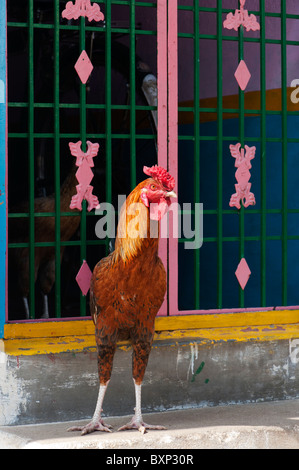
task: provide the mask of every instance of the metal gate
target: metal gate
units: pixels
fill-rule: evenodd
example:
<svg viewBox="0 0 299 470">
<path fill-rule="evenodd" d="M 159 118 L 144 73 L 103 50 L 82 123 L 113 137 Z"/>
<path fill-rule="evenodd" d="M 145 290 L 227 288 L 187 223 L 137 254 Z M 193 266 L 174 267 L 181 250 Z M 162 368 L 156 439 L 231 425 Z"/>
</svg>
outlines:
<svg viewBox="0 0 299 470">
<path fill-rule="evenodd" d="M 204 1 L 186 2 L 167 2 L 178 16 L 168 26 L 172 28 L 178 25 L 176 46 L 178 50 L 178 158 L 169 158 L 169 170 L 178 180 L 178 191 L 181 201 L 190 201 L 194 213 L 196 203 L 203 203 L 203 236 L 201 249 L 184 250 L 186 239 L 170 237 L 169 278 L 170 285 L 169 314 L 239 312 L 283 309 L 287 306 L 298 307 L 298 278 L 297 261 L 299 256 L 298 229 L 298 184 L 297 169 L 298 137 L 296 130 L 299 109 L 296 103 L 296 81 L 299 38 L 297 32 L 299 8 L 297 2 L 284 0 L 276 2 L 245 0 L 239 2 L 218 0 L 213 2 Z"/>
<path fill-rule="evenodd" d="M 70 199 L 76 193 L 75 160 L 68 143 L 82 141 L 82 152 L 87 151 L 87 141 L 100 144 L 94 163 L 92 186 L 100 202 L 107 201 L 117 207 L 119 194 L 126 194 L 143 178 L 142 165 L 160 164 L 167 167 L 177 180 L 181 212 L 173 217 L 191 216 L 193 227 L 200 221 L 203 237 L 194 249 L 186 249 L 186 244 L 194 242 L 183 230 L 179 238 L 174 237 L 170 224 L 170 238 L 161 242 L 161 254 L 169 272 L 168 296 L 160 314 L 177 315 L 188 313 L 250 311 L 298 304 L 297 291 L 299 248 L 299 197 L 296 170 L 299 139 L 296 133 L 299 105 L 290 97 L 294 89 L 287 88 L 296 77 L 295 66 L 299 43 L 298 30 L 299 9 L 295 1 L 241 0 L 171 0 L 143 1 L 111 0 L 90 2 L 99 6 L 105 19 L 89 21 L 85 16 L 70 19 L 63 15 L 67 2 L 58 0 L 7 0 L 8 84 L 8 189 L 9 193 L 8 320 L 32 319 L 41 317 L 47 292 L 50 318 L 69 318 L 88 315 L 88 297 L 82 295 L 75 279 L 80 267 L 85 259 L 91 268 L 101 257 L 106 255 L 113 240 L 96 238 L 94 228 L 98 216 L 82 200 L 82 210 L 69 210 Z M 247 176 L 247 193 L 253 193 L 248 208 L 244 198 L 239 207 L 230 204 L 237 182 L 235 162 L 230 147 L 240 143 L 240 159 L 246 155 L 245 146 L 257 148 Z M 83 84 L 74 67 L 84 49 L 94 69 Z M 240 285 L 236 272 L 241 260 L 241 270 L 246 282 Z M 155 96 L 155 77 L 158 77 L 158 101 Z M 260 28 L 253 29 L 253 21 L 253 14 Z M 252 18 L 251 28 L 245 24 L 246 18 Z"/>
<path fill-rule="evenodd" d="M 149 28 L 150 23 L 156 27 L 156 5 L 150 3 L 118 1 L 95 2 L 101 15 L 88 21 L 85 6 L 91 2 L 74 2 L 73 6 L 83 7 L 81 14 L 66 15 L 67 2 L 56 0 L 22 2 L 8 1 L 8 110 L 9 240 L 9 320 L 46 317 L 48 309 L 51 317 L 59 318 L 89 315 L 88 296 L 82 295 L 75 278 L 85 259 L 92 269 L 97 260 L 106 255 L 113 240 L 97 238 L 95 234 L 96 215 L 94 210 L 89 212 L 86 200 L 82 200 L 81 210 L 70 210 L 70 203 L 76 192 L 75 158 L 71 155 L 69 144 L 81 141 L 80 150 L 86 153 L 88 141 L 99 144 L 99 151 L 94 163 L 92 184 L 94 194 L 101 201 L 117 204 L 119 194 L 127 195 L 141 178 L 143 165 L 157 163 L 155 114 L 156 102 L 151 103 L 151 96 L 155 99 L 156 81 L 156 31 Z M 78 58 L 94 67 L 89 77 L 81 80 L 77 73 Z M 83 50 L 88 56 L 80 56 Z"/>
</svg>

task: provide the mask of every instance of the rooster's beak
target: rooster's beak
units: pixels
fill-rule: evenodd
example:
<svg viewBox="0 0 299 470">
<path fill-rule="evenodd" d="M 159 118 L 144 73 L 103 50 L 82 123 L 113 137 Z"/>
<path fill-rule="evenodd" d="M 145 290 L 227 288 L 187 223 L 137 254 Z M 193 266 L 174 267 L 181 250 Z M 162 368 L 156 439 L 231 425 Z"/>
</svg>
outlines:
<svg viewBox="0 0 299 470">
<path fill-rule="evenodd" d="M 172 197 L 177 198 L 177 194 L 173 191 L 169 191 L 171 192 L 167 192 L 166 195 L 165 193 L 166 197 Z"/>
</svg>

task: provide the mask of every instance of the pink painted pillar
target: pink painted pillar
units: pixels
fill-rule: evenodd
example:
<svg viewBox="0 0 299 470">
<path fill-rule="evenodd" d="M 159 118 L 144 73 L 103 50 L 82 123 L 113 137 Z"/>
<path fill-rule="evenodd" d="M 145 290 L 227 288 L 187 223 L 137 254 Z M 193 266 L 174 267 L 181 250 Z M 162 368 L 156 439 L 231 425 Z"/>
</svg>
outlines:
<svg viewBox="0 0 299 470">
<path fill-rule="evenodd" d="M 178 20 L 177 11 L 177 0 L 171 0 L 168 10 L 168 166 L 170 174 L 174 177 L 176 184 L 175 190 L 179 195 L 178 182 L 178 44 L 177 35 L 178 31 L 177 26 Z M 172 220 L 178 215 L 170 211 L 169 224 L 169 314 L 174 315 L 178 313 L 178 240 L 173 230 L 173 226 L 177 226 L 177 220 Z"/>
<path fill-rule="evenodd" d="M 157 5 L 157 30 L 158 52 L 158 165 L 168 169 L 177 182 L 178 135 L 178 53 L 177 30 L 177 0 L 173 0 L 167 5 L 167 1 L 163 0 L 158 0 Z M 170 210 L 169 221 L 169 239 L 161 238 L 160 245 L 159 254 L 164 264 L 168 269 L 169 277 L 168 302 L 169 306 L 169 313 L 172 314 L 177 312 L 178 269 L 177 238 L 173 238 L 173 222 L 172 218 L 175 217 Z M 167 302 L 165 300 L 158 315 L 167 315 Z"/>
<path fill-rule="evenodd" d="M 157 0 L 157 47 L 158 51 L 157 60 L 158 101 L 158 107 L 157 111 L 158 117 L 157 142 L 158 150 L 158 165 L 163 167 L 167 170 L 168 166 L 168 150 L 167 107 L 168 98 L 167 93 L 167 12 L 167 1 L 163 0 Z M 168 266 L 167 255 L 168 247 L 167 238 L 161 238 L 159 245 L 159 255 L 162 260 L 166 270 Z M 163 315 L 167 315 L 167 298 L 165 298 L 164 302 L 159 312 L 159 316 Z"/>
</svg>

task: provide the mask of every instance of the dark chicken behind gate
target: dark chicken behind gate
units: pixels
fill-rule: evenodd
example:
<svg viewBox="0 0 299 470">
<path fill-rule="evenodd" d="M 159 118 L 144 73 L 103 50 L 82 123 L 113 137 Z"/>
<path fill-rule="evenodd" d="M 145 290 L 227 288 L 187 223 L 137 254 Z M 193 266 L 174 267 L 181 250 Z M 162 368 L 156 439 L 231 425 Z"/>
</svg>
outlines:
<svg viewBox="0 0 299 470">
<path fill-rule="evenodd" d="M 41 290 L 43 295 L 43 318 L 49 318 L 48 303 L 48 295 L 52 288 L 55 281 L 55 247 L 51 246 L 47 247 L 35 247 L 34 270 L 35 281 L 39 278 Z M 26 318 L 29 318 L 29 308 L 28 304 L 29 288 L 29 247 L 12 249 L 13 260 L 18 278 L 19 288 L 23 298 Z M 55 242 L 55 217 L 35 217 L 35 221 L 34 232 L 35 242 Z M 74 165 L 62 185 L 60 192 L 60 208 L 61 212 L 66 212 L 70 210 L 69 206 L 77 181 L 75 174 L 78 167 Z M 29 242 L 29 220 L 21 218 L 12 218 L 9 222 L 9 240 L 15 242 Z M 73 236 L 80 224 L 80 216 L 76 215 L 72 216 L 62 216 L 60 219 L 60 241 L 67 241 Z M 46 197 L 39 197 L 34 200 L 34 211 L 41 213 L 55 212 L 55 193 Z M 12 209 L 10 212 L 29 213 L 29 202 L 25 201 Z M 62 258 L 65 247 L 61 246 L 60 254 Z"/>
<path fill-rule="evenodd" d="M 143 432 L 147 429 L 164 429 L 163 427 L 149 425 L 143 422 L 141 411 L 141 386 L 151 349 L 155 328 L 155 318 L 163 302 L 166 290 L 166 273 L 162 262 L 158 256 L 159 221 L 167 211 L 170 204 L 170 197 L 177 197 L 173 190 L 175 184 L 174 180 L 166 170 L 157 166 L 149 168 L 144 166 L 144 172 L 150 177 L 138 185 L 128 197 L 121 211 L 117 232 L 115 251 L 98 263 L 94 268 L 90 290 L 90 303 L 91 313 L 95 326 L 95 334 L 97 346 L 99 380 L 100 384 L 97 405 L 91 422 L 84 427 L 73 427 L 68 430 L 78 430 L 85 434 L 95 431 L 110 431 L 110 427 L 103 422 L 101 415 L 104 396 L 111 376 L 113 359 L 118 340 L 129 340 L 133 348 L 133 373 L 136 401 L 135 414 L 130 422 L 119 430 L 138 429 Z"/>
</svg>

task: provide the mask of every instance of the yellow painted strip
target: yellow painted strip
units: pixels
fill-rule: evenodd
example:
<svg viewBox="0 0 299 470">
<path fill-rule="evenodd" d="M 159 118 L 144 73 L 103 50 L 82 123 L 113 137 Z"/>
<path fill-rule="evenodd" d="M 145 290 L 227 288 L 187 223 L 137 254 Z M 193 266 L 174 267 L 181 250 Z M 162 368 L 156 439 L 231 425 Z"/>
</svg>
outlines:
<svg viewBox="0 0 299 470">
<path fill-rule="evenodd" d="M 96 350 L 95 339 L 94 335 L 87 335 L 83 336 L 70 336 L 66 337 L 44 338 L 14 339 L 4 340 L 4 352 L 9 355 L 14 356 L 22 356 L 46 354 L 56 354 L 64 352 L 81 352 L 88 349 Z"/>
<path fill-rule="evenodd" d="M 168 344 L 187 343 L 197 342 L 201 345 L 232 341 L 238 342 L 261 341 L 275 341 L 299 338 L 299 324 L 285 324 L 283 325 L 265 325 L 250 327 L 213 328 L 207 329 L 194 329 L 159 332 L 155 334 L 153 348 L 159 347 L 167 342 Z M 45 354 L 47 355 L 68 352 L 78 353 L 83 351 L 87 351 L 91 352 L 96 350 L 95 339 L 94 335 L 84 335 L 80 336 L 76 336 L 49 338 L 17 339 L 4 340 L 1 346 L 1 350 L 7 354 L 13 356 L 25 356 Z M 120 349 L 126 349 L 130 348 L 130 343 L 123 342 L 118 345 Z"/>
<path fill-rule="evenodd" d="M 183 329 L 213 328 L 242 326 L 249 326 L 258 325 L 299 323 L 299 310 L 289 310 L 277 311 L 256 312 L 248 312 L 227 314 L 191 315 L 167 317 L 158 317 L 156 320 L 156 331 Z"/>
<path fill-rule="evenodd" d="M 169 342 L 180 343 L 180 344 L 196 342 L 201 346 L 218 343 L 229 342 L 249 342 L 256 341 L 260 342 L 286 340 L 297 338 L 299 338 L 299 325 L 273 325 L 273 327 L 256 327 L 242 328 L 238 327 L 234 328 L 223 328 L 191 330 L 182 330 L 178 332 L 164 332 L 155 336 L 155 341 L 152 347 L 159 347 L 159 343 L 165 343 L 165 340 L 169 340 Z"/>
<path fill-rule="evenodd" d="M 17 338 L 50 338 L 68 336 L 94 334 L 94 325 L 91 319 L 85 319 L 83 320 L 65 320 L 49 322 L 38 322 L 16 323 L 6 324 L 4 327 L 4 339 Z"/>
<path fill-rule="evenodd" d="M 273 311 L 255 312 L 249 312 L 226 314 L 211 314 L 189 315 L 162 317 L 157 317 L 155 325 L 157 331 L 167 331 L 212 328 L 217 328 L 274 324 L 294 324 L 299 323 L 299 310 L 287 310 L 279 311 Z M 26 323 L 20 323 L 6 324 L 4 330 L 4 338 L 9 339 L 20 338 L 18 339 L 41 338 L 53 338 L 60 337 L 94 335 L 94 324 L 89 318 L 84 320 Z"/>
<path fill-rule="evenodd" d="M 242 342 L 255 341 L 272 341 L 295 338 L 299 338 L 299 325 L 281 325 L 245 327 L 218 328 L 189 330 L 181 330 L 173 332 L 166 332 L 156 333 L 155 340 L 156 346 L 161 341 L 170 340 L 181 341 L 185 339 L 192 340 L 200 340 L 200 344 L 230 341 Z"/>
</svg>

